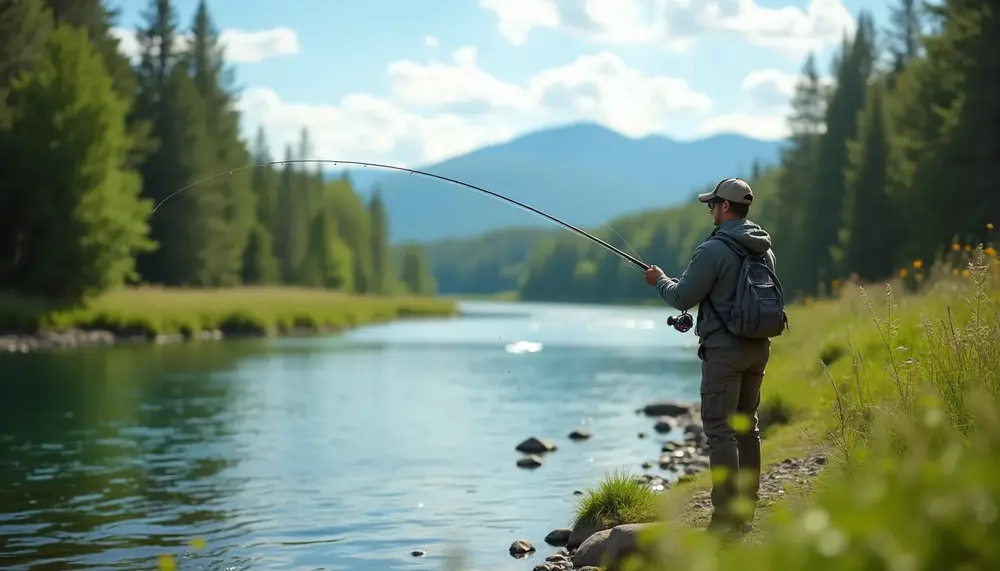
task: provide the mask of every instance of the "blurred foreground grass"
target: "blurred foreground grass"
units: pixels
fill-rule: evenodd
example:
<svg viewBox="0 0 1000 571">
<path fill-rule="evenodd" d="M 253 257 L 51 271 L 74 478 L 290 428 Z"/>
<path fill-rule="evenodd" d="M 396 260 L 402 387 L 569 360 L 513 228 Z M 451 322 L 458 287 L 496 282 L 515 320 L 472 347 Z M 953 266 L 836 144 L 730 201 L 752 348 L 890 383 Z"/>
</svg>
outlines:
<svg viewBox="0 0 1000 571">
<path fill-rule="evenodd" d="M 457 310 L 454 301 L 439 298 L 355 296 L 325 290 L 287 287 L 242 287 L 223 289 L 132 288 L 115 291 L 96 299 L 82 308 L 57 308 L 44 301 L 12 296 L 0 296 L 0 331 L 32 332 L 70 328 L 103 329 L 119 334 L 152 336 L 164 334 L 193 334 L 201 331 L 218 329 L 224 333 L 247 334 L 270 334 L 298 329 L 338 329 L 406 317 L 451 315 Z"/>
</svg>

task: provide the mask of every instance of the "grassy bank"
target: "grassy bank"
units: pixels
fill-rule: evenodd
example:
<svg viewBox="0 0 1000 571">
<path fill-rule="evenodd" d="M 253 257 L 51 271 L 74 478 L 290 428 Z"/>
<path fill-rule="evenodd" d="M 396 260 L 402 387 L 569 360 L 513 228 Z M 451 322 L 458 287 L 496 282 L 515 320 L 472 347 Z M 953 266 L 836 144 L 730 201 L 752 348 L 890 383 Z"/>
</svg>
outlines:
<svg viewBox="0 0 1000 571">
<path fill-rule="evenodd" d="M 792 488 L 788 499 L 758 513 L 759 533 L 744 542 L 726 546 L 690 527 L 694 521 L 687 506 L 689 496 L 710 486 L 710 474 L 704 474 L 664 494 L 666 534 L 651 538 L 659 540 L 639 568 L 788 569 L 883 569 L 992 568 L 1000 566 L 1000 550 L 992 539 L 1000 530 L 1000 481 L 994 475 L 1000 471 L 1000 334 L 1000 262 L 989 247 L 964 266 L 941 262 L 929 270 L 918 260 L 891 283 L 866 287 L 841 285 L 834 299 L 798 304 L 790 310 L 791 332 L 775 341 L 764 387 L 762 416 L 773 419 L 764 439 L 765 464 L 799 456 L 820 446 L 830 460 L 811 495 Z"/>
<path fill-rule="evenodd" d="M 55 308 L 46 302 L 10 296 L 0 297 L 0 330 L 25 333 L 74 328 L 107 330 L 116 334 L 149 336 L 180 334 L 188 335 L 207 330 L 220 330 L 225 334 L 277 334 L 294 330 L 332 330 L 408 317 L 453 315 L 457 308 L 452 300 L 435 298 L 355 296 L 322 290 L 284 287 L 242 287 L 225 289 L 182 289 L 140 288 L 119 290 L 96 299 L 84 307 L 68 309 Z"/>
</svg>

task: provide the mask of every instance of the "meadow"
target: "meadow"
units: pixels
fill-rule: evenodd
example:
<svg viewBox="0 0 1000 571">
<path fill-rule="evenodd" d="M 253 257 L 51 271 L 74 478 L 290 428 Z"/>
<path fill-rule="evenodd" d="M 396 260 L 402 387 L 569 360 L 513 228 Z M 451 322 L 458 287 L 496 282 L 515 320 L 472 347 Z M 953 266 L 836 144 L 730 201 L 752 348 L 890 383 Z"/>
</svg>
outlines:
<svg viewBox="0 0 1000 571">
<path fill-rule="evenodd" d="M 707 472 L 658 496 L 658 508 L 651 513 L 649 487 L 630 485 L 621 474 L 609 476 L 581 498 L 577 521 L 595 513 L 608 522 L 660 521 L 644 534 L 641 551 L 621 566 L 633 569 L 737 569 L 744 571 L 779 569 L 916 571 L 923 569 L 983 569 L 1000 567 L 1000 546 L 993 540 L 1000 532 L 1000 455 L 1000 312 L 1000 263 L 992 246 L 955 247 L 949 255 L 928 264 L 916 259 L 893 280 L 879 285 L 839 284 L 826 300 L 804 300 L 790 308 L 791 331 L 775 341 L 763 392 L 761 416 L 769 420 L 763 438 L 764 465 L 822 450 L 828 464 L 808 489 L 791 484 L 783 501 L 758 509 L 756 530 L 741 541 L 727 542 L 699 531 L 706 521 L 691 514 L 689 498 L 710 485 L 711 474 Z"/>
<path fill-rule="evenodd" d="M 451 316 L 456 313 L 456 304 L 451 300 L 436 297 L 355 295 L 316 288 L 246 286 L 220 289 L 130 288 L 111 291 L 79 306 L 61 308 L 44 301 L 14 296 L 0 297 L 0 329 L 19 332 L 35 332 L 75 328 L 108 330 L 117 335 L 154 337 L 160 335 L 182 334 L 188 337 L 202 331 L 220 330 L 224 335 L 272 335 L 301 330 L 329 331 L 403 318 Z"/>
</svg>

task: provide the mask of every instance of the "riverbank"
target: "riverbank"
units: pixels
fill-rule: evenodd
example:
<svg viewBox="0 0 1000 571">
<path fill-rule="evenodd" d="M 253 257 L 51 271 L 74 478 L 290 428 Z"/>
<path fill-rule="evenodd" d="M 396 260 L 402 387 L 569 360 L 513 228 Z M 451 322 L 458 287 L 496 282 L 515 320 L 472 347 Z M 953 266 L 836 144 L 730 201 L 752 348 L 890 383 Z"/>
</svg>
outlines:
<svg viewBox="0 0 1000 571">
<path fill-rule="evenodd" d="M 943 493 L 957 502 L 971 494 L 989 502 L 1000 502 L 1000 486 L 983 487 L 982 479 L 1000 469 L 994 450 L 1000 431 L 995 412 L 1000 406 L 1000 323 L 995 300 L 1000 298 L 1000 262 L 989 255 L 955 278 L 949 268 L 909 292 L 901 279 L 879 287 L 843 286 L 834 299 L 796 305 L 790 310 L 791 334 L 775 341 L 764 389 L 760 415 L 769 420 L 763 436 L 764 471 L 754 531 L 726 547 L 701 532 L 711 515 L 710 475 L 706 469 L 681 478 L 661 494 L 662 511 L 649 535 L 659 545 L 640 568 L 688 568 L 711 561 L 718 569 L 737 564 L 749 569 L 795 568 L 838 569 L 864 568 L 863 557 L 875 550 L 876 529 L 892 529 L 902 549 L 918 549 L 922 537 L 935 536 L 936 550 L 950 550 L 949 529 L 969 525 L 988 537 L 995 520 L 970 523 L 976 516 L 960 508 L 930 519 L 915 498 L 941 502 Z M 635 537 L 645 528 L 623 518 L 612 531 L 591 535 L 579 548 L 566 550 L 566 569 L 592 563 L 594 555 L 634 549 Z M 957 475 L 958 464 L 969 466 L 976 478 Z M 816 541 L 835 541 L 841 547 L 825 549 Z M 864 525 L 865 518 L 876 518 L 881 524 Z M 865 545 L 852 554 L 852 540 Z M 874 484 L 873 496 L 860 493 Z M 988 558 L 973 559 L 979 564 L 996 561 Z M 935 567 L 934 560 L 921 558 L 926 566 Z M 877 504 L 884 513 L 872 514 Z M 837 537 L 822 535 L 832 529 Z M 919 462 L 934 469 L 917 468 Z"/>
<path fill-rule="evenodd" d="M 116 291 L 97 298 L 84 307 L 65 309 L 53 307 L 43 301 L 7 296 L 0 297 L 0 352 L 21 352 L 46 349 L 108 345 L 127 342 L 163 342 L 234 337 L 284 335 L 294 333 L 342 331 L 349 328 L 407 318 L 444 317 L 457 315 L 457 305 L 453 300 L 441 298 L 358 296 L 322 290 L 284 287 L 242 287 L 217 289 L 130 288 Z"/>
</svg>

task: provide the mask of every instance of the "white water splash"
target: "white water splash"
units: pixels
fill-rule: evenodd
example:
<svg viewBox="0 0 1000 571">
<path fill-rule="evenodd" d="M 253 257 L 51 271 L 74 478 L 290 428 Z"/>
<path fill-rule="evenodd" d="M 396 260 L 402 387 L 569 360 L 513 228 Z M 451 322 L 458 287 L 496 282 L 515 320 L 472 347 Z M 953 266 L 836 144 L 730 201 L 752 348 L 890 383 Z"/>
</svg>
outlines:
<svg viewBox="0 0 1000 571">
<path fill-rule="evenodd" d="M 540 352 L 543 348 L 542 343 L 523 341 L 519 341 L 517 342 L 506 345 L 505 350 L 506 352 L 514 354 L 529 353 L 535 353 Z"/>
</svg>

